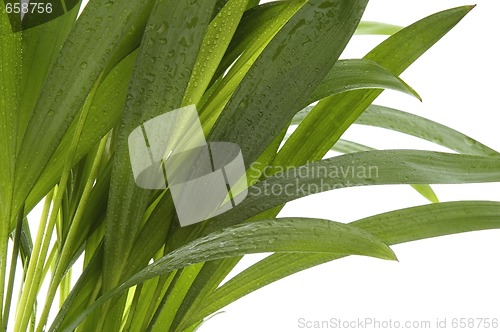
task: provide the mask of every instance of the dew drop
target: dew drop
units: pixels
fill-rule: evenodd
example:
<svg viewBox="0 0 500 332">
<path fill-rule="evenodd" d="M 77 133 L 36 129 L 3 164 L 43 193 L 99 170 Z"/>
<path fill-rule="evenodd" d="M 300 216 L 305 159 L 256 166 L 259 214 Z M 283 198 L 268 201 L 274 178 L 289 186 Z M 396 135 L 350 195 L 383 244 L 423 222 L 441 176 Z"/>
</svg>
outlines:
<svg viewBox="0 0 500 332">
<path fill-rule="evenodd" d="M 158 33 L 161 34 L 162 34 L 167 31 L 168 27 L 169 26 L 165 23 L 162 23 L 158 29 L 157 30 Z"/>
<path fill-rule="evenodd" d="M 475 141 L 475 140 L 469 137 L 466 137 L 464 140 L 466 144 L 470 146 L 474 146 L 476 142 Z"/>
</svg>

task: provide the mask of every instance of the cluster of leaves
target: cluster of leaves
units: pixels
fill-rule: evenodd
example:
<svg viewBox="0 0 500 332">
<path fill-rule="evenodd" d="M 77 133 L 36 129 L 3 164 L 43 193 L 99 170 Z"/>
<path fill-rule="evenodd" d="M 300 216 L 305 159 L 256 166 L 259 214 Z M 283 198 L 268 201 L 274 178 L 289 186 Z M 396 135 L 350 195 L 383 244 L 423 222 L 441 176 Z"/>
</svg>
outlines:
<svg viewBox="0 0 500 332">
<path fill-rule="evenodd" d="M 0 20 L 0 304 L 0 323 L 6 330 L 11 313 L 14 331 L 193 331 L 211 314 L 253 291 L 296 272 L 349 255 L 363 255 L 385 259 L 396 259 L 388 245 L 448 234 L 500 227 L 500 202 L 439 202 L 428 184 L 500 181 L 500 158 L 497 152 L 458 132 L 415 115 L 372 104 L 384 88 L 419 96 L 398 76 L 451 29 L 473 8 L 461 7 L 437 13 L 405 28 L 360 21 L 368 0 L 290 0 L 261 4 L 255 0 L 91 0 L 77 20 L 77 7 L 43 25 L 13 33 L 6 12 L 2 9 Z M 292 190 L 296 195 L 252 195 L 234 209 L 197 225 L 180 228 L 169 191 L 149 191 L 137 187 L 133 178 L 126 139 L 132 130 L 143 123 L 168 111 L 196 104 L 204 131 L 211 141 L 228 141 L 240 145 L 246 165 L 297 167 L 313 175 L 315 167 L 331 168 L 356 165 L 378 165 L 378 177 L 362 179 L 325 176 L 297 177 L 297 172 L 286 172 L 265 178 L 248 170 L 248 185 L 256 188 L 272 185 L 293 187 L 323 182 L 334 185 L 410 184 L 434 204 L 381 214 L 348 224 L 326 220 L 276 217 L 285 203 L 317 191 Z M 458 153 L 402 150 L 378 151 L 340 138 L 353 123 L 390 129 L 440 144 Z M 391 36 L 361 59 L 338 59 L 354 34 L 385 34 Z M 274 253 L 221 285 L 222 281 L 246 253 Z M 45 205 L 33 239 L 26 215 L 42 200 Z M 23 266 L 22 284 L 16 308 L 11 305 L 17 264 Z M 78 258 L 83 258 L 83 272 L 71 288 L 72 268 Z M 332 149 L 343 154 L 329 159 L 322 159 Z M 7 255 L 10 242 L 12 255 L 8 270 Z M 47 292 L 40 290 L 43 280 L 49 283 Z M 51 311 L 58 314 L 49 320 Z"/>
</svg>

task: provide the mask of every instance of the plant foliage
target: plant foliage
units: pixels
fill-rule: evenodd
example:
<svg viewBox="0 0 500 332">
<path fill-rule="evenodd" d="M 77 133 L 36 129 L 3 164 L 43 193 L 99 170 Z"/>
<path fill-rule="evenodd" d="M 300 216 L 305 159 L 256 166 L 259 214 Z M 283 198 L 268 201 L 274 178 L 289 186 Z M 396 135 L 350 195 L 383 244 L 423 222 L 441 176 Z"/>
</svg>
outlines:
<svg viewBox="0 0 500 332">
<path fill-rule="evenodd" d="M 248 293 L 301 270 L 350 255 L 362 255 L 395 261 L 396 257 L 389 245 L 461 232 L 500 228 L 500 202 L 462 202 L 440 203 L 429 184 L 500 182 L 500 156 L 496 151 L 455 130 L 405 112 L 372 104 L 385 88 L 421 98 L 399 75 L 455 26 L 472 9 L 471 5 L 438 12 L 407 27 L 360 21 L 368 0 L 294 0 L 263 3 L 252 0 L 91 0 L 77 19 L 78 6 L 45 23 L 13 33 L 5 6 L 0 15 L 0 324 L 5 331 L 194 331 L 205 318 Z M 189 105 L 196 105 L 204 132 L 209 140 L 237 143 L 244 157 L 248 182 L 241 186 L 252 194 L 234 209 L 193 226 L 180 227 L 170 190 L 145 190 L 136 185 L 129 160 L 128 137 L 133 129 L 158 115 Z M 327 220 L 276 217 L 285 203 L 332 188 L 408 183 L 430 201 L 429 205 L 384 213 L 347 224 Z M 355 123 L 395 130 L 442 145 L 457 153 L 404 150 L 378 150 L 341 139 L 345 131 Z M 355 34 L 379 34 L 389 36 L 362 59 L 338 59 Z M 221 285 L 243 255 L 262 252 L 273 253 Z M 352 174 L 333 174 L 338 168 L 377 165 L 378 175 L 358 178 Z M 27 215 L 42 201 L 43 207 L 39 222 L 28 221 Z M 271 195 L 265 189 L 271 187 L 289 188 L 287 192 Z M 83 273 L 73 274 L 75 262 L 83 262 Z M 329 150 L 340 152 L 336 157 L 324 159 Z"/>
</svg>

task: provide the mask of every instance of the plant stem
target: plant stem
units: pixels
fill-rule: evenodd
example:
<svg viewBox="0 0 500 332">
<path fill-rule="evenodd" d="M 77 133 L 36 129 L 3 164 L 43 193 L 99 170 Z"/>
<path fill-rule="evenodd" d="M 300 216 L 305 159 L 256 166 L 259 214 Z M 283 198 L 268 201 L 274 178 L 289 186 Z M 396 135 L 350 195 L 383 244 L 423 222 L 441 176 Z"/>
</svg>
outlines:
<svg viewBox="0 0 500 332">
<path fill-rule="evenodd" d="M 18 310 L 28 308 L 34 305 L 39 288 L 43 271 L 45 261 L 53 231 L 59 212 L 61 206 L 64 193 L 69 179 L 72 166 L 83 129 L 96 89 L 100 81 L 100 77 L 93 88 L 86 100 L 79 118 L 77 124 L 63 171 L 59 183 L 58 188 L 54 196 L 52 209 L 49 220 L 46 224 L 42 232 L 38 232 L 37 238 L 39 247 L 36 255 L 33 255 L 29 265 L 27 279 L 25 284 L 28 288 L 24 291 L 16 313 L 15 331 L 24 331 L 27 327 L 30 316 Z"/>
<path fill-rule="evenodd" d="M 123 331 L 129 331 L 133 320 L 135 315 L 136 309 L 141 296 L 142 290 L 144 284 L 138 284 L 134 292 L 134 296 L 128 313 L 126 321 L 122 330 Z"/>
<path fill-rule="evenodd" d="M 59 292 L 60 297 L 59 301 L 60 305 L 59 307 L 61 308 L 70 291 L 71 283 L 72 269 L 69 269 L 68 271 L 61 280 L 59 290 L 60 288 L 60 294 Z"/>
<path fill-rule="evenodd" d="M 6 219 L 1 221 L 0 230 L 0 326 L 5 325 L 3 316 L 2 309 L 4 305 L 3 302 L 4 296 L 5 280 L 7 264 L 6 262 L 8 253 L 8 246 L 9 232 L 11 217 L 11 212 L 8 210 Z"/>
<path fill-rule="evenodd" d="M 11 259 L 9 277 L 6 296 L 5 300 L 5 304 L 2 318 L 3 320 L 3 328 L 6 332 L 7 329 L 12 299 L 13 288 L 17 264 L 18 254 L 19 256 L 20 241 L 24 216 L 24 204 L 18 213 L 15 233 Z"/>
<path fill-rule="evenodd" d="M 16 310 L 16 318 L 15 331 L 22 331 L 16 327 L 21 324 L 22 316 L 26 315 L 26 310 L 31 314 L 31 310 L 28 310 L 27 309 L 32 307 L 32 304 L 29 308 L 27 305 L 27 300 L 29 288 L 32 282 L 34 277 L 36 261 L 36 257 L 38 257 L 41 247 L 41 245 L 47 222 L 50 208 L 52 202 L 53 194 L 56 188 L 45 197 L 45 201 L 40 220 L 37 233 L 34 244 L 30 260 L 29 261 L 25 280 L 21 294 Z"/>
<path fill-rule="evenodd" d="M 156 307 L 157 303 L 156 299 L 159 299 L 166 284 L 168 283 L 169 289 L 174 279 L 177 280 L 176 275 L 177 277 L 177 270 L 166 275 L 158 277 L 158 280 L 152 298 L 153 300 L 150 302 L 142 323 L 141 327 L 141 331 L 145 330 L 149 324 L 150 318 L 153 316 L 157 306 Z M 167 247 L 164 246 L 162 251 L 164 256 L 166 253 Z"/>
<path fill-rule="evenodd" d="M 176 283 L 179 278 L 181 274 L 182 270 L 177 270 L 173 272 L 174 276 L 168 287 L 168 288 L 158 306 L 152 317 L 150 322 L 145 331 L 147 332 L 151 332 L 159 317 L 170 295 L 175 287 Z"/>
<path fill-rule="evenodd" d="M 94 181 L 96 177 L 106 148 L 107 134 L 101 141 L 87 181 L 75 215 L 70 225 L 67 237 L 62 247 L 61 254 L 55 265 L 55 270 L 52 276 L 44 307 L 37 327 L 37 331 L 41 332 L 47 321 L 51 306 L 59 285 L 62 280 L 68 264 L 72 257 L 74 249 L 73 246 L 77 237 L 80 236 L 78 232 L 80 223 L 83 217 L 84 211 L 92 190 Z"/>
</svg>

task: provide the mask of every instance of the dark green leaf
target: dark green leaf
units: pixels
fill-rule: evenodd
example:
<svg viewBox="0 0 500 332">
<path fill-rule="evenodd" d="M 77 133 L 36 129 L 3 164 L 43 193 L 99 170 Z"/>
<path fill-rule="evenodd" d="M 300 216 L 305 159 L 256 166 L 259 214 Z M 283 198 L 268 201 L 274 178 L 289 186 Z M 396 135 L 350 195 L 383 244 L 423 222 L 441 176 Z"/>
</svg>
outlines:
<svg viewBox="0 0 500 332">
<path fill-rule="evenodd" d="M 194 3 L 163 0 L 156 3 L 146 29 L 137 59 L 137 65 L 134 70 L 127 100 L 117 136 L 117 143 L 112 173 L 108 209 L 106 222 L 104 278 L 104 288 L 109 289 L 118 284 L 123 274 L 132 273 L 128 270 L 124 271 L 129 253 L 140 229 L 142 219 L 149 201 L 149 192 L 137 186 L 132 173 L 128 145 L 128 137 L 133 130 L 144 122 L 164 113 L 180 108 L 200 47 L 216 1 L 198 1 Z"/>
<path fill-rule="evenodd" d="M 240 146 L 247 166 L 257 159 L 258 157 L 289 122 L 298 111 L 307 105 L 308 98 L 333 66 L 350 39 L 368 1 L 328 0 L 311 0 L 306 3 L 278 33 L 258 58 L 241 83 L 214 126 L 210 136 L 212 140 L 233 142 Z"/>
<path fill-rule="evenodd" d="M 500 158 L 453 154 L 413 150 L 386 150 L 354 153 L 314 162 L 295 168 L 285 169 L 281 172 L 249 188 L 248 196 L 241 204 L 221 215 L 212 219 L 211 227 L 221 227 L 240 222 L 256 215 L 261 212 L 271 209 L 298 198 L 324 191 L 356 186 L 392 184 L 446 184 L 492 182 L 500 182 Z"/>
</svg>

